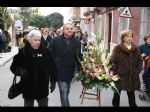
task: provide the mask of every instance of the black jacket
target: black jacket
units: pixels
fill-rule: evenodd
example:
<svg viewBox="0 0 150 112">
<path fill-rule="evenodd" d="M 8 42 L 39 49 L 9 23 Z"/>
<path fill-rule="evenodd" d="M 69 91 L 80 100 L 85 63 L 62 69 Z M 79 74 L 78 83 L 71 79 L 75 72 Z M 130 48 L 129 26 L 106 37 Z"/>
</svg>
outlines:
<svg viewBox="0 0 150 112">
<path fill-rule="evenodd" d="M 82 59 L 81 50 L 81 42 L 77 39 L 74 37 L 71 38 L 69 46 L 68 44 L 67 44 L 65 39 L 63 35 L 59 35 L 61 36 L 54 37 L 51 42 L 50 47 L 50 49 L 55 59 L 55 61 L 57 68 L 57 80 L 64 81 L 71 81 L 74 76 L 75 68 L 76 64 L 78 65 L 78 69 L 80 69 L 81 65 L 79 61 L 78 60 L 78 56 L 81 60 Z"/>
<path fill-rule="evenodd" d="M 25 48 L 20 49 L 18 54 L 14 56 L 12 64 L 10 68 L 11 71 L 16 75 L 21 77 L 22 88 L 23 98 L 30 99 L 39 99 L 45 97 L 49 95 L 49 81 L 53 82 L 56 81 L 55 75 L 54 75 L 56 71 L 56 66 L 52 57 L 49 51 L 48 50 L 43 48 L 41 44 L 40 48 L 37 50 L 33 50 L 29 43 L 30 42 L 27 42 L 24 47 Z M 24 69 L 28 71 L 28 75 L 26 77 L 22 77 L 20 73 L 20 69 L 21 70 Z"/>
<path fill-rule="evenodd" d="M 50 43 L 52 39 L 52 37 L 51 36 L 47 36 L 47 37 L 46 41 L 42 35 L 41 42 L 42 43 L 44 47 L 49 49 Z"/>
<path fill-rule="evenodd" d="M 5 50 L 6 40 L 6 39 L 5 35 L 0 33 L 0 53 L 4 52 L 2 51 Z"/>
</svg>

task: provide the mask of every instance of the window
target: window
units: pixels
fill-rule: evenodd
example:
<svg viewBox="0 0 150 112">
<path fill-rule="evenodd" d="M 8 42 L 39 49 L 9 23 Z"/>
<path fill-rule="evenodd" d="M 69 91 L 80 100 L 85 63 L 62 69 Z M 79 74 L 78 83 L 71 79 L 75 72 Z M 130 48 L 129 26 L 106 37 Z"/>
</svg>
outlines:
<svg viewBox="0 0 150 112">
<path fill-rule="evenodd" d="M 145 43 L 144 42 L 143 38 L 145 34 L 150 33 L 150 7 L 142 7 L 141 10 L 141 22 L 140 33 L 140 37 L 139 44 Z"/>
<path fill-rule="evenodd" d="M 101 16 L 99 15 L 98 14 L 97 18 L 96 31 L 96 35 L 100 37 L 101 39 Z"/>
<path fill-rule="evenodd" d="M 123 30 L 128 28 L 129 26 L 129 19 L 127 18 L 119 17 L 118 28 L 118 42 L 120 42 L 120 32 L 123 31 Z"/>
</svg>

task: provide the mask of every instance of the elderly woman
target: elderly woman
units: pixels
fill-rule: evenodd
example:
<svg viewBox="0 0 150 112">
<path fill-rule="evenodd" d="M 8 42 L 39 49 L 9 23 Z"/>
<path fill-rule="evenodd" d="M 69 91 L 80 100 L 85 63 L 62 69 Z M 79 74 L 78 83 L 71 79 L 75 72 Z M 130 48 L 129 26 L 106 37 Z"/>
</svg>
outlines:
<svg viewBox="0 0 150 112">
<path fill-rule="evenodd" d="M 142 66 L 142 60 L 140 55 L 140 51 L 132 41 L 133 37 L 133 33 L 132 31 L 127 29 L 121 32 L 121 43 L 114 48 L 110 61 L 112 65 L 112 69 L 114 73 L 114 74 L 118 74 L 120 78 L 121 79 L 116 82 L 116 86 L 117 86 L 119 90 L 119 95 L 118 93 L 114 93 L 113 101 L 112 102 L 113 106 L 119 106 L 120 100 L 120 96 L 121 90 L 123 90 L 127 91 L 128 98 L 129 102 L 129 106 L 137 106 L 136 103 L 135 99 L 135 95 L 134 91 L 140 89 L 140 85 L 139 74 L 141 72 Z"/>
<path fill-rule="evenodd" d="M 12 72 L 13 73 L 18 76 L 21 76 L 22 89 L 22 93 L 24 100 L 24 106 L 34 106 L 34 100 L 37 100 L 38 104 L 38 106 L 48 106 L 48 97 L 47 97 L 49 94 L 49 80 L 50 78 L 51 86 L 51 92 L 55 89 L 55 85 L 56 81 L 54 74 L 55 71 L 56 73 L 56 69 L 54 61 L 49 50 L 45 49 L 44 48 L 41 44 L 41 35 L 40 31 L 36 30 L 31 30 L 33 31 L 30 31 L 27 38 L 28 38 L 28 40 L 25 44 L 25 46 L 21 49 L 20 49 L 18 54 L 14 56 L 14 58 L 11 66 L 10 69 Z"/>
<path fill-rule="evenodd" d="M 145 43 L 139 46 L 141 53 L 141 55 L 145 63 L 144 68 L 144 74 L 142 76 L 146 89 L 146 90 L 149 96 L 150 94 L 150 34 L 146 34 L 144 37 L 144 39 Z"/>
</svg>

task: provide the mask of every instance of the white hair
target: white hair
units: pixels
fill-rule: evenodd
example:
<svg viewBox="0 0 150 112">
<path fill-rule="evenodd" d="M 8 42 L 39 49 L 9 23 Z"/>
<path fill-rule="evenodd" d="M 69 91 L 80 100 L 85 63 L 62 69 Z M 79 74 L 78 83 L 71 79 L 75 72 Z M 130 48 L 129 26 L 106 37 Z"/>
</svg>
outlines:
<svg viewBox="0 0 150 112">
<path fill-rule="evenodd" d="M 65 26 L 68 25 L 72 25 L 73 27 L 73 23 L 69 22 L 65 23 L 62 27 L 62 30 L 64 30 Z"/>
<path fill-rule="evenodd" d="M 32 30 L 28 33 L 27 38 L 29 41 L 33 36 L 37 36 L 41 38 L 41 32 L 38 30 L 34 30 L 36 29 Z"/>
</svg>

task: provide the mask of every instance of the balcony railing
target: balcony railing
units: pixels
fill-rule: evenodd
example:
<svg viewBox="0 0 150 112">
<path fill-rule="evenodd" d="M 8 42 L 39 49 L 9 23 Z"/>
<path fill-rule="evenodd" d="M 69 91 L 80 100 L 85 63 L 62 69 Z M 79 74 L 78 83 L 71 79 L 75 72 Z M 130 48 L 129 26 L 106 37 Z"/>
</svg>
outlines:
<svg viewBox="0 0 150 112">
<path fill-rule="evenodd" d="M 98 14 L 103 14 L 114 10 L 120 7 L 93 7 L 93 11 L 97 13 Z"/>
<path fill-rule="evenodd" d="M 85 8 L 83 12 L 84 16 L 92 15 L 93 17 L 94 13 L 100 14 L 103 14 L 109 12 L 118 8 L 120 7 L 88 7 L 86 8 Z"/>
</svg>

